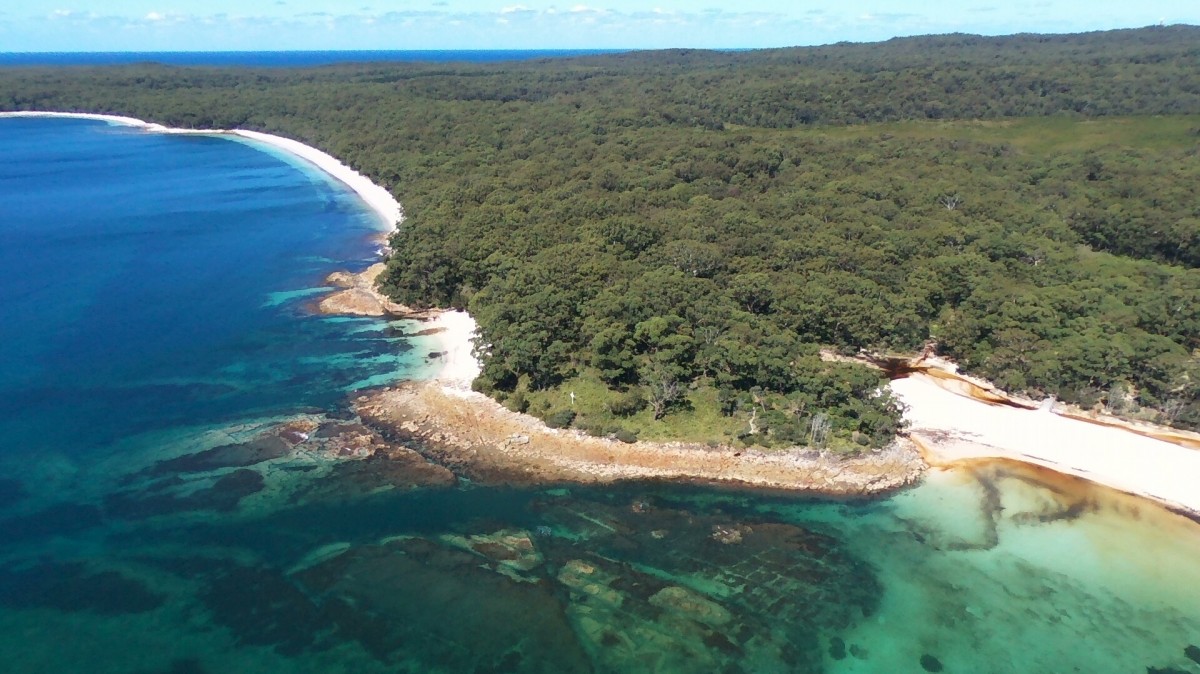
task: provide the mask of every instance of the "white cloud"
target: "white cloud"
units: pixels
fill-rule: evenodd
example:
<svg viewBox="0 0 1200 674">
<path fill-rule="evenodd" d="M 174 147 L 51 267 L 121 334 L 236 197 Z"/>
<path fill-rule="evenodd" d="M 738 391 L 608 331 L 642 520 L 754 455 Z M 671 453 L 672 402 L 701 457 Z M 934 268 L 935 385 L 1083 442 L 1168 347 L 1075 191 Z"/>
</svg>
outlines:
<svg viewBox="0 0 1200 674">
<path fill-rule="evenodd" d="M 335 14 L 298 9 L 299 2 L 288 2 L 296 11 L 231 14 L 216 13 L 182 14 L 164 9 L 123 16 L 90 14 L 62 8 L 41 20 L 59 19 L 57 33 L 66 34 L 61 27 L 87 25 L 98 36 L 95 48 L 108 49 L 132 43 L 133 37 L 112 38 L 100 28 L 123 29 L 145 43 L 190 49 L 198 48 L 243 49 L 247 47 L 280 49 L 311 45 L 326 48 L 506 48 L 540 46 L 563 48 L 577 47 L 754 46 L 746 34 L 767 45 L 799 42 L 805 31 L 815 30 L 814 22 L 785 12 L 738 11 L 709 8 L 681 8 L 666 1 L 648 2 L 640 9 L 624 11 L 587 0 L 538 6 L 527 0 L 502 0 L 486 10 L 451 9 L 443 2 L 424 1 L 404 9 L 371 9 L 354 4 L 353 9 Z M 848 12 L 835 23 L 843 27 L 879 25 L 891 15 L 873 12 L 874 23 L 855 21 L 860 12 Z"/>
</svg>

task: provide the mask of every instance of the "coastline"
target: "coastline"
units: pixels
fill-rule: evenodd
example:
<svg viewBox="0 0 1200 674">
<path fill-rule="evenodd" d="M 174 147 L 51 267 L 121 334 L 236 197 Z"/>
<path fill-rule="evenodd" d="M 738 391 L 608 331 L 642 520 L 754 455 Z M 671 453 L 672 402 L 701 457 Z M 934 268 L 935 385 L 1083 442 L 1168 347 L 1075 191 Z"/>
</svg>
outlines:
<svg viewBox="0 0 1200 674">
<path fill-rule="evenodd" d="M 306 161 L 347 186 L 359 196 L 383 221 L 385 233 L 395 232 L 403 220 L 403 208 L 389 191 L 327 153 L 298 141 L 266 133 L 243 130 L 214 131 L 197 132 L 209 135 L 223 135 L 247 140 L 265 145 Z M 192 132 L 182 130 L 164 129 L 165 133 Z"/>
<path fill-rule="evenodd" d="M 407 316 L 426 321 L 430 329 L 422 332 L 434 338 L 441 363 L 432 378 L 451 390 L 470 391 L 470 383 L 478 374 L 480 367 L 472 354 L 472 341 L 476 323 L 466 312 L 442 310 L 418 312 L 392 302 L 375 289 L 374 282 L 383 268 L 379 263 L 358 274 L 334 272 L 325 281 L 342 288 L 323 299 L 318 306 L 318 312 L 330 314 L 372 316 Z M 318 169 L 351 189 L 380 220 L 382 233 L 386 235 L 396 232 L 404 217 L 402 206 L 389 191 L 327 153 L 295 140 L 267 133 L 236 129 L 230 130 L 221 129 L 211 130 L 174 128 L 127 116 L 91 113 L 40 111 L 2 111 L 0 118 L 58 118 L 100 121 L 114 125 L 133 127 L 153 133 L 214 136 L 276 151 L 287 157 L 295 158 Z"/>
<path fill-rule="evenodd" d="M 394 232 L 403 220 L 403 210 L 401 204 L 384 188 L 327 153 L 298 141 L 280 136 L 259 132 L 237 129 L 229 130 L 221 129 L 209 130 L 173 128 L 131 117 L 105 114 L 37 111 L 0 112 L 0 118 L 54 118 L 81 119 L 106 122 L 115 125 L 136 127 L 152 133 L 217 136 L 269 147 L 310 164 L 350 188 L 380 219 L 386 232 Z"/>
<path fill-rule="evenodd" d="M 320 303 L 322 313 L 411 317 L 426 321 L 428 328 L 420 333 L 435 340 L 430 381 L 367 393 L 355 405 L 365 419 L 434 446 L 451 465 L 475 463 L 490 469 L 549 480 L 608 481 L 627 479 L 686 479 L 759 487 L 847 494 L 879 493 L 915 482 L 928 465 L 947 469 L 989 459 L 1014 460 L 1074 476 L 1152 500 L 1187 513 L 1200 514 L 1200 450 L 1200 435 L 1069 412 L 1059 414 L 993 388 L 990 384 L 957 374 L 952 363 L 927 360 L 925 370 L 891 382 L 892 389 L 908 407 L 909 439 L 875 456 L 875 462 L 824 456 L 812 451 L 765 452 L 691 446 L 680 443 L 620 443 L 547 428 L 533 417 L 515 414 L 470 388 L 481 367 L 472 350 L 476 324 L 467 312 L 443 310 L 416 312 L 391 302 L 373 287 L 382 264 L 360 274 L 335 273 L 341 289 Z M 395 231 L 404 217 L 401 205 L 388 191 L 330 155 L 293 139 L 253 131 L 177 129 L 118 115 L 48 112 L 0 112 L 3 117 L 53 117 L 87 119 L 140 128 L 153 133 L 209 135 L 244 142 L 308 163 L 352 189 L 379 218 L 387 231 Z M 334 296 L 349 300 L 339 307 L 324 304 Z"/>
<path fill-rule="evenodd" d="M 1200 452 L 1193 448 L 1198 436 L 1187 432 L 1122 421 L 1087 417 L 1075 412 L 1056 412 L 1051 405 L 1042 405 L 1009 396 L 985 383 L 953 372 L 944 363 L 934 362 L 927 372 L 918 371 L 891 382 L 892 390 L 907 407 L 905 415 L 910 422 L 909 437 L 917 444 L 925 461 L 935 468 L 950 468 L 987 459 L 1013 460 L 1045 468 L 1145 498 L 1192 517 L 1200 515 Z"/>
<path fill-rule="evenodd" d="M 436 331 L 439 344 L 442 348 L 440 356 L 441 366 L 433 379 L 447 395 L 465 398 L 477 396 L 487 398 L 472 391 L 471 384 L 481 373 L 481 365 L 472 351 L 477 328 L 476 322 L 467 312 L 459 310 L 440 310 L 427 322 L 431 329 Z"/>
<path fill-rule="evenodd" d="M 689 443 L 624 442 L 590 436 L 575 430 L 551 429 L 535 417 L 510 411 L 487 396 L 462 388 L 463 381 L 439 381 L 417 382 L 366 392 L 354 400 L 353 408 L 363 423 L 393 441 L 416 442 L 427 457 L 480 483 L 541 485 L 560 483 L 606 484 L 634 480 L 668 480 L 763 490 L 813 493 L 834 496 L 875 496 L 915 483 L 927 469 L 913 445 L 901 438 L 887 448 L 850 457 L 830 455 L 813 450 L 766 451 Z"/>
</svg>

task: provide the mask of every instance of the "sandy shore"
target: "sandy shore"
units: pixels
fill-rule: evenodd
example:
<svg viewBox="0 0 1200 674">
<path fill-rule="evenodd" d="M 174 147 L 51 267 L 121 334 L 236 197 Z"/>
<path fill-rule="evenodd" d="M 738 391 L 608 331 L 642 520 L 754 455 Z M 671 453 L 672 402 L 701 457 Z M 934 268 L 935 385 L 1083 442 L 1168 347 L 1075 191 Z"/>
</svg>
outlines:
<svg viewBox="0 0 1200 674">
<path fill-rule="evenodd" d="M 432 329 L 437 330 L 436 335 L 442 350 L 442 365 L 434 379 L 441 384 L 446 394 L 462 396 L 468 394 L 475 396 L 471 389 L 471 383 L 480 375 L 481 367 L 473 352 L 477 326 L 473 318 L 465 311 L 441 311 L 428 323 Z"/>
<path fill-rule="evenodd" d="M 395 231 L 403 217 L 402 207 L 389 191 L 323 151 L 288 138 L 264 133 L 242 130 L 204 130 L 172 128 L 134 118 L 114 115 L 32 111 L 18 112 L 0 112 L 0 118 L 10 117 L 51 117 L 96 120 L 116 125 L 139 127 L 149 132 L 176 134 L 192 134 L 228 137 L 254 144 L 264 145 L 311 164 L 344 184 L 357 194 L 380 218 L 382 230 Z"/>
<path fill-rule="evenodd" d="M 1200 451 L 1157 437 L 1150 430 L 1114 421 L 1108 422 L 1061 415 L 1046 407 L 1030 409 L 1025 401 L 997 402 L 989 399 L 1004 397 L 994 390 L 974 398 L 976 383 L 962 377 L 917 373 L 892 382 L 891 387 L 906 406 L 911 435 L 929 464 L 948 467 L 980 458 L 1012 459 L 1051 469 L 1151 499 L 1193 514 L 1200 513 Z M 1162 436 L 1190 439 L 1195 435 L 1163 428 Z"/>
<path fill-rule="evenodd" d="M 419 311 L 395 303 L 376 288 L 376 280 L 386 265 L 377 263 L 361 273 L 335 272 L 326 278 L 325 283 L 339 289 L 320 299 L 316 306 L 318 313 L 333 315 L 407 318 L 422 321 L 425 326 L 416 334 L 433 339 L 429 362 L 432 366 L 430 379 L 439 383 L 449 395 L 471 393 L 471 384 L 481 371 L 481 366 L 473 352 L 476 323 L 466 311 L 435 309 Z"/>
<path fill-rule="evenodd" d="M 278 149 L 309 162 L 349 187 L 384 221 L 386 231 L 394 231 L 403 219 L 402 207 L 389 191 L 326 153 L 297 141 L 265 133 L 242 130 L 234 130 L 226 132 L 218 132 L 246 139 Z"/>
</svg>

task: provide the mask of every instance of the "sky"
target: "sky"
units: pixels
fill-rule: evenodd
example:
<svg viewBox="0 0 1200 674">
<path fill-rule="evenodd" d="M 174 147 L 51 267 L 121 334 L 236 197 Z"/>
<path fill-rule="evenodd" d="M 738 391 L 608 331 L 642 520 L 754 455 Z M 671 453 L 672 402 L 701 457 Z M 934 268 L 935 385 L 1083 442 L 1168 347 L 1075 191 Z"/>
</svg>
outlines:
<svg viewBox="0 0 1200 674">
<path fill-rule="evenodd" d="M 0 8 L 0 52 L 421 49 L 742 48 L 825 44 L 842 41 L 877 41 L 897 36 L 960 32 L 994 35 L 1021 32 L 1074 32 L 1178 23 L 1200 24 L 1200 2 L 1187 0 L 846 0 L 824 2 L 773 0 L 588 0 L 584 3 L 529 0 L 46 0 L 7 0 Z"/>
</svg>

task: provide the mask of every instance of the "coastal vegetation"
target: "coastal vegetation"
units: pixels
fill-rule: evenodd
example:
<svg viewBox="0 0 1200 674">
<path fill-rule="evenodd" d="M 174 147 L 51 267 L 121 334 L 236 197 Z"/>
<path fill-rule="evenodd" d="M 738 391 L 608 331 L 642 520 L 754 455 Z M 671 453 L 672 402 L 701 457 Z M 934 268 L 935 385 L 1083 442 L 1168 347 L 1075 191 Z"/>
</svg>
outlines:
<svg viewBox="0 0 1200 674">
<path fill-rule="evenodd" d="M 255 129 L 290 136 L 328 151 L 393 190 L 407 210 L 380 286 L 401 304 L 468 308 L 478 322 L 483 371 L 475 386 L 514 409 L 617 439 L 676 438 L 778 446 L 803 444 L 844 449 L 884 445 L 900 427 L 900 410 L 878 372 L 828 355 L 916 351 L 927 345 L 1009 390 L 1200 428 L 1200 198 L 1200 81 L 1195 76 L 1200 28 L 1170 27 L 1068 36 L 948 36 L 891 40 L 887 43 L 729 53 L 679 50 L 495 65 L 360 64 L 300 70 L 171 68 L 151 64 L 103 68 L 7 69 L 0 72 L 0 108 L 87 111 L 130 115 L 176 127 Z"/>
</svg>

